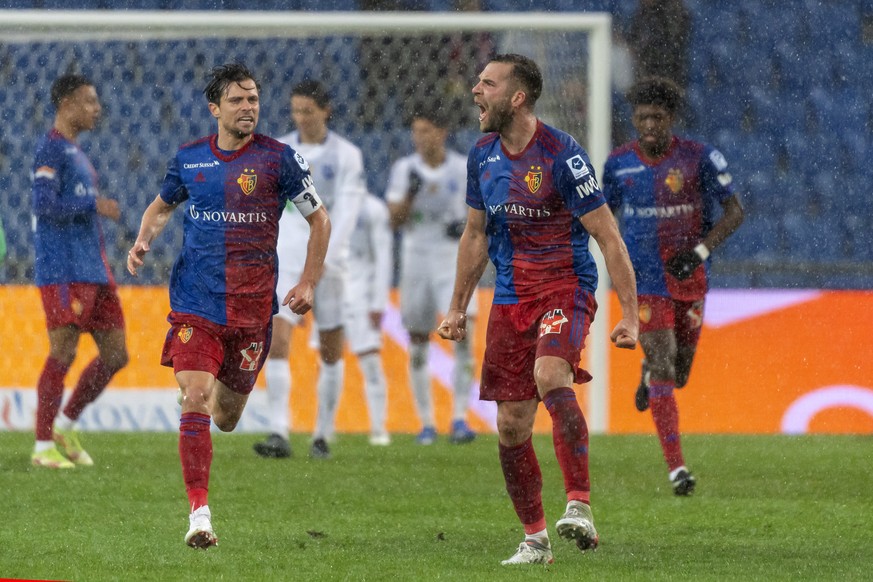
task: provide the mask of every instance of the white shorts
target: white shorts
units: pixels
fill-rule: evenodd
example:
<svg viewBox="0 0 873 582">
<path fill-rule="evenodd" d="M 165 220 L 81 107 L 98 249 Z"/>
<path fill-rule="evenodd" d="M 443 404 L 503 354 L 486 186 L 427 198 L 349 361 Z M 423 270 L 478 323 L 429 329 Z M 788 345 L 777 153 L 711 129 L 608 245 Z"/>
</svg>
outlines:
<svg viewBox="0 0 873 582">
<path fill-rule="evenodd" d="M 342 327 L 344 315 L 344 301 L 345 277 L 339 274 L 326 271 L 315 289 L 313 307 L 312 312 L 316 328 L 320 331 L 331 331 Z M 277 292 L 280 304 L 278 316 L 295 326 L 303 324 L 303 316 L 294 313 L 286 306 L 280 305 L 285 295 L 291 288 L 299 282 L 300 273 L 279 269 Z"/>
<path fill-rule="evenodd" d="M 420 249 L 404 249 L 400 289 L 401 316 L 404 326 L 410 332 L 423 334 L 432 332 L 439 323 L 438 318 L 444 316 L 450 304 L 454 289 L 456 267 L 457 245 L 436 243 L 423 254 Z M 468 316 L 473 317 L 478 313 L 478 301 L 474 292 L 467 310 Z"/>
</svg>

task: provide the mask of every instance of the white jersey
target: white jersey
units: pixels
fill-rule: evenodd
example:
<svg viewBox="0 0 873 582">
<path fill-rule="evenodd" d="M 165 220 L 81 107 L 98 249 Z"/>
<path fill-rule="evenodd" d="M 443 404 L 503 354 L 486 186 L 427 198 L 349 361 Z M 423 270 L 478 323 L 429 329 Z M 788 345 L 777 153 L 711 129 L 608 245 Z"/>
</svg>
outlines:
<svg viewBox="0 0 873 582">
<path fill-rule="evenodd" d="M 386 313 L 392 277 L 393 247 L 393 233 L 391 229 L 388 209 L 383 200 L 369 193 L 365 198 L 355 229 L 352 234 L 346 290 L 345 319 L 346 337 L 354 354 L 381 348 L 381 328 L 373 326 L 369 314 L 375 312 Z"/>
<path fill-rule="evenodd" d="M 320 197 L 330 216 L 331 232 L 328 249 L 324 264 L 326 274 L 345 272 L 349 249 L 349 242 L 364 198 L 367 193 L 365 184 L 362 152 L 358 147 L 332 131 L 328 132 L 325 141 L 319 144 L 301 143 L 299 133 L 295 131 L 279 138 L 281 142 L 291 145 L 308 163 Z M 309 225 L 295 208 L 287 206 L 280 221 L 278 248 L 280 268 L 297 273 L 302 272 L 309 236 Z"/>
<path fill-rule="evenodd" d="M 400 281 L 401 311 L 404 326 L 414 333 L 428 333 L 435 329 L 439 315 L 444 315 L 449 306 L 453 291 L 457 260 L 458 237 L 448 234 L 449 225 L 465 222 L 467 217 L 466 192 L 467 158 L 449 149 L 443 164 L 436 168 L 427 165 L 418 153 L 398 159 L 392 167 L 385 198 L 390 204 L 403 203 L 409 194 L 412 173 L 422 182 L 410 208 L 409 218 L 402 230 L 401 274 Z M 466 314 L 474 317 L 477 312 L 477 301 L 474 295 Z"/>
<path fill-rule="evenodd" d="M 424 252 L 439 244 L 457 246 L 457 239 L 448 236 L 446 231 L 451 223 L 464 223 L 467 217 L 466 192 L 467 158 L 454 151 L 448 149 L 443 164 L 435 168 L 427 165 L 418 153 L 401 158 L 393 164 L 388 182 L 385 199 L 390 204 L 400 203 L 406 200 L 409 190 L 411 176 L 414 172 L 421 185 L 411 205 L 409 219 L 403 227 L 403 246 L 405 251 L 416 249 Z M 321 188 L 316 180 L 316 188 Z"/>
</svg>

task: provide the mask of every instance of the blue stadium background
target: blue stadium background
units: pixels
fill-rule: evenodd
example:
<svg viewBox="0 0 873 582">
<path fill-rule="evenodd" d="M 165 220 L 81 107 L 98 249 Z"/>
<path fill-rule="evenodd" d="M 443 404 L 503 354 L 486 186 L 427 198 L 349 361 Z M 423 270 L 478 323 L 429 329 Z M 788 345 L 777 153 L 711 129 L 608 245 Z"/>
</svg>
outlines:
<svg viewBox="0 0 873 582">
<path fill-rule="evenodd" d="M 685 0 L 694 17 L 685 134 L 713 143 L 726 154 L 747 208 L 747 222 L 716 256 L 712 285 L 719 287 L 785 287 L 872 288 L 873 280 L 873 217 L 869 211 L 873 163 L 873 0 Z M 156 52 L 154 41 L 0 42 L 0 179 L 0 206 L 10 248 L 7 263 L 0 271 L 0 282 L 29 283 L 32 260 L 29 206 L 29 174 L 35 143 L 53 119 L 46 82 L 72 63 L 95 80 L 105 106 L 101 129 L 83 137 L 107 193 L 120 198 L 126 211 L 121 226 L 107 226 L 108 252 L 120 283 L 133 283 L 120 266 L 135 234 L 141 212 L 156 193 L 167 160 L 184 136 L 203 134 L 207 113 L 199 90 L 214 53 L 237 56 L 261 72 L 265 89 L 263 118 L 287 119 L 287 87 L 309 74 L 323 77 L 329 83 L 358 84 L 356 46 L 339 37 L 330 64 L 311 56 L 323 54 L 316 40 L 290 42 L 278 58 L 269 41 L 224 39 L 173 41 Z M 367 0 L 306 0 L 245 2 L 234 0 L 127 0 L 128 9 L 279 10 L 359 10 Z M 380 176 L 393 158 L 409 150 L 407 130 L 401 123 L 385 131 L 370 131 L 362 124 L 339 121 L 334 128 L 348 135 L 366 151 L 372 189 L 381 192 Z M 484 11 L 582 10 L 611 12 L 618 27 L 628 22 L 637 0 L 482 0 Z M 3 0 L 0 8 L 107 9 L 116 7 L 110 0 Z M 393 0 L 392 7 L 407 10 L 451 10 L 455 0 Z M 163 282 L 170 259 L 158 248 L 155 264 L 139 282 Z M 274 61 L 294 63 L 293 70 L 267 66 Z M 353 120 L 355 111 L 340 111 L 336 120 Z M 276 135 L 289 129 L 285 126 L 260 129 Z"/>
</svg>

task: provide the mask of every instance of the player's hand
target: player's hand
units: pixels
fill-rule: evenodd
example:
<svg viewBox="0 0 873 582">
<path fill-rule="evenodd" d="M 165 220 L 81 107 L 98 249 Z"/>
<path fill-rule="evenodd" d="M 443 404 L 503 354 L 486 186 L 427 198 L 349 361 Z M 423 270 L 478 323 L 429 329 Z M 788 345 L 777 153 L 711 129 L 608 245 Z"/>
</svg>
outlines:
<svg viewBox="0 0 873 582">
<path fill-rule="evenodd" d="M 368 313 L 371 326 L 375 329 L 380 329 L 383 321 L 384 313 L 381 311 L 372 311 Z"/>
<path fill-rule="evenodd" d="M 638 340 L 639 330 L 639 324 L 622 318 L 615 327 L 610 336 L 611 341 L 619 348 L 626 349 L 635 349 Z"/>
<path fill-rule="evenodd" d="M 314 299 L 314 285 L 306 281 L 301 281 L 290 290 L 286 295 L 283 301 L 282 305 L 287 305 L 292 312 L 301 316 L 311 310 Z"/>
<path fill-rule="evenodd" d="M 678 253 L 669 259 L 665 264 L 665 268 L 668 273 L 679 280 L 685 280 L 689 278 L 704 260 L 694 249 L 689 249 Z"/>
<path fill-rule="evenodd" d="M 438 335 L 444 339 L 456 341 L 463 341 L 466 337 L 466 326 L 467 318 L 466 313 L 458 309 L 450 309 L 446 317 L 441 323 L 437 330 Z"/>
<path fill-rule="evenodd" d="M 138 268 L 144 265 L 143 258 L 146 253 L 150 251 L 149 243 L 145 241 L 136 241 L 133 247 L 129 251 L 127 257 L 127 269 L 129 273 L 135 277 L 138 275 Z"/>
<path fill-rule="evenodd" d="M 121 214 L 120 207 L 117 201 L 115 200 L 98 196 L 96 199 L 96 210 L 99 215 L 106 217 L 116 222 L 119 221 Z"/>
</svg>

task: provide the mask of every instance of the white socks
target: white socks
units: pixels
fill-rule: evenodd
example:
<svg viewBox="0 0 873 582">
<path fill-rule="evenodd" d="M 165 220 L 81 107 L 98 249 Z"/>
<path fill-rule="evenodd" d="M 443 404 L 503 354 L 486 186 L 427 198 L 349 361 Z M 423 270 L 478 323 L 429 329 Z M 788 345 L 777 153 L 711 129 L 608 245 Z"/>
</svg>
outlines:
<svg viewBox="0 0 873 582">
<path fill-rule="evenodd" d="M 358 359 L 365 381 L 364 389 L 368 407 L 371 429 L 371 434 L 376 435 L 386 434 L 385 424 L 387 409 L 386 383 L 380 355 L 377 351 L 359 357 Z"/>
<path fill-rule="evenodd" d="M 332 364 L 328 364 L 322 361 L 317 387 L 317 395 L 318 399 L 316 424 L 313 439 L 322 438 L 326 440 L 332 440 L 335 432 L 335 418 L 343 382 L 344 368 L 344 361 L 342 359 Z"/>
<path fill-rule="evenodd" d="M 275 433 L 287 439 L 290 429 L 290 415 L 289 411 L 291 384 L 291 373 L 289 364 L 286 359 L 268 358 L 264 366 L 266 382 L 267 404 L 269 419 L 269 429 L 271 433 Z"/>
<path fill-rule="evenodd" d="M 428 427 L 435 427 L 435 422 L 430 376 L 428 366 L 429 342 L 421 344 L 411 343 L 409 347 L 410 363 L 410 381 L 418 414 L 423 426 Z"/>
<path fill-rule="evenodd" d="M 54 427 L 60 430 L 64 431 L 68 431 L 72 430 L 76 421 L 69 418 L 62 412 L 56 417 L 54 423 Z"/>
</svg>

